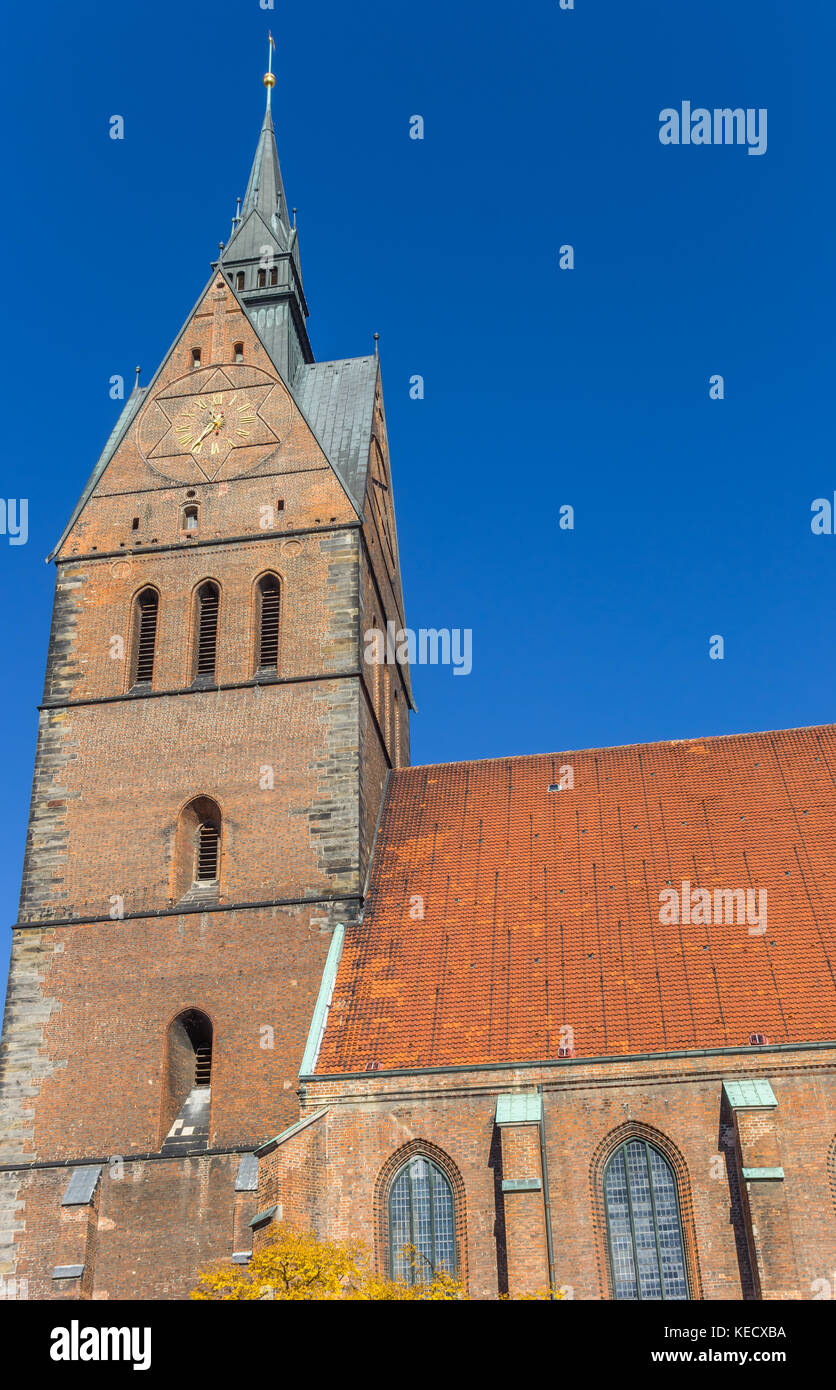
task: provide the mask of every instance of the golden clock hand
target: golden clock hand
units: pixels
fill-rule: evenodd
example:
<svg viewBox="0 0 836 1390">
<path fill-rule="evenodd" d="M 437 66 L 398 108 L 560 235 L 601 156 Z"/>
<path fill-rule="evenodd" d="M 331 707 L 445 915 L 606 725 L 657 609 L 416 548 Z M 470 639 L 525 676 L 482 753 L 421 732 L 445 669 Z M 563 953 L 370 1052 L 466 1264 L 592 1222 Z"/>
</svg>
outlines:
<svg viewBox="0 0 836 1390">
<path fill-rule="evenodd" d="M 193 449 L 200 445 L 204 439 L 213 428 L 215 428 L 215 421 L 214 417 L 195 440 L 192 446 Z"/>
</svg>

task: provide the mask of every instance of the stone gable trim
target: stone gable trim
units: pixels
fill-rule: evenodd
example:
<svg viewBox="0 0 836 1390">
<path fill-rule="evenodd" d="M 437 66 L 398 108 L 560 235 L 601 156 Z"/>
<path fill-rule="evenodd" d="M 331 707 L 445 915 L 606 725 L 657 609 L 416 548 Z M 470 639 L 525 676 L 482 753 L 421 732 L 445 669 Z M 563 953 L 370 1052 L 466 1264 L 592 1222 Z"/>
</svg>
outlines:
<svg viewBox="0 0 836 1390">
<path fill-rule="evenodd" d="M 452 1097 L 495 1097 L 499 1091 L 506 1090 L 513 1081 L 507 1074 L 510 1069 L 473 1067 L 466 1071 L 492 1070 L 495 1077 L 480 1084 L 395 1089 L 387 1090 L 379 1087 L 380 1080 L 386 1078 L 384 1073 L 357 1073 L 353 1078 L 321 1077 L 302 1079 L 302 1104 L 322 1104 L 366 1107 L 370 1104 L 420 1103 Z M 615 1070 L 624 1058 L 600 1059 L 602 1070 L 560 1079 L 548 1079 L 541 1083 L 545 1094 L 629 1087 L 637 1089 L 670 1085 L 717 1083 L 719 1105 L 722 1099 L 722 1084 L 726 1077 L 724 1070 L 715 1067 L 691 1072 L 670 1068 L 634 1071 L 622 1068 Z M 832 1074 L 836 1071 L 836 1057 L 828 1063 L 814 1060 L 782 1066 L 778 1072 L 773 1065 L 772 1074 L 779 1076 L 802 1076 L 807 1073 Z M 329 1083 L 343 1080 L 362 1081 L 375 1088 L 332 1092 Z M 836 1167 L 834 1173 L 834 1201 L 836 1201 Z M 834 1164 L 836 1164 L 836 1141 L 834 1141 Z M 305 1080 L 315 1082 L 308 1089 Z"/>
<path fill-rule="evenodd" d="M 255 1152 L 255 1146 L 250 1141 L 239 1145 L 203 1149 L 190 1153 L 174 1155 L 155 1152 L 119 1155 L 119 1161 L 124 1164 L 152 1162 L 158 1161 L 179 1164 L 185 1160 L 202 1159 L 209 1157 L 236 1154 L 241 1156 Z M 98 1155 L 93 1157 L 87 1156 L 79 1156 L 56 1160 L 49 1160 L 0 1164 L 0 1173 L 20 1173 L 38 1170 L 59 1169 L 69 1170 L 77 1166 L 89 1166 L 98 1165 L 107 1168 L 111 1157 Z"/>
<path fill-rule="evenodd" d="M 255 679 L 239 682 L 203 685 L 199 687 L 191 686 L 161 690 L 149 690 L 138 693 L 127 692 L 117 695 L 56 702 L 47 702 L 37 707 L 39 711 L 101 705 L 124 702 L 133 702 L 168 697 L 195 696 L 252 688 L 267 688 L 278 686 L 310 683 L 333 680 L 359 679 L 362 673 L 358 668 L 341 671 L 337 670 L 313 674 L 265 679 Z"/>
<path fill-rule="evenodd" d="M 256 1157 L 260 1158 L 272 1153 L 279 1147 L 309 1126 L 329 1113 L 329 1107 L 322 1108 L 304 1117 L 278 1135 L 265 1141 L 254 1150 Z"/>
<path fill-rule="evenodd" d="M 75 553 L 55 560 L 56 565 L 87 563 L 117 558 L 122 559 L 138 556 L 146 556 L 175 551 L 189 551 L 220 546 L 229 546 L 267 540 L 282 540 L 299 536 L 328 534 L 341 531 L 360 530 L 362 524 L 358 521 L 349 521 L 326 526 L 291 529 L 278 531 L 274 529 L 250 534 L 206 538 L 200 541 L 186 542 L 181 541 L 164 544 L 125 548 L 106 552 L 100 551 Z M 133 492 L 125 494 L 112 494 L 116 496 L 134 496 Z M 306 471 L 327 471 L 323 469 Z"/>
<path fill-rule="evenodd" d="M 336 903 L 362 902 L 362 897 L 356 893 L 300 898 L 272 899 L 260 901 L 244 901 L 219 904 L 203 904 L 187 907 L 176 904 L 167 908 L 124 913 L 118 920 L 108 914 L 58 919 L 41 919 L 28 922 L 16 922 L 10 929 L 14 931 L 42 928 L 81 926 L 104 922 L 139 920 L 152 920 L 189 915 L 250 910 L 259 910 L 277 907 L 290 907 Z"/>
</svg>

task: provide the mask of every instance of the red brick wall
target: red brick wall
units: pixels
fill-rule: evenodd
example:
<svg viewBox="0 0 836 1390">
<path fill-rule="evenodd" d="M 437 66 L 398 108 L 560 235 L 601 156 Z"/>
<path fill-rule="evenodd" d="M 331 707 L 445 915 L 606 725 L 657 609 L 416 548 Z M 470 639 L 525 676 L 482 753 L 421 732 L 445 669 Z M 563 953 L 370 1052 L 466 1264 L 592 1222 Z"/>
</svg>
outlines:
<svg viewBox="0 0 836 1390">
<path fill-rule="evenodd" d="M 525 1219 L 514 1204 L 534 1194 L 501 1194 L 498 1189 L 510 1148 L 496 1143 L 495 1100 L 499 1092 L 544 1086 L 544 1112 L 557 1286 L 570 1288 L 575 1298 L 600 1299 L 610 1296 L 600 1180 L 607 1157 L 630 1134 L 642 1134 L 666 1153 L 677 1175 L 693 1297 L 740 1300 L 751 1288 L 744 1235 L 732 1221 L 733 1192 L 723 1146 L 723 1080 L 766 1075 L 779 1101 L 775 1115 L 778 1149 L 786 1176 L 781 1192 L 788 1219 L 765 1230 L 767 1257 L 781 1269 L 795 1269 L 792 1289 L 784 1283 L 784 1297 L 813 1298 L 815 1282 L 836 1268 L 836 1215 L 829 1185 L 829 1158 L 836 1129 L 836 1051 L 796 1053 L 556 1065 L 530 1068 L 316 1080 L 305 1084 L 304 1111 L 329 1106 L 328 1116 L 319 1122 L 322 1160 L 318 1172 L 318 1231 L 327 1238 L 360 1237 L 379 1248 L 381 1236 L 376 1226 L 380 1175 L 405 1143 L 432 1145 L 444 1153 L 463 1180 L 467 1212 L 467 1267 L 471 1296 L 493 1298 L 506 1289 L 540 1285 L 545 1251 L 542 1233 L 536 1250 L 523 1245 L 539 1229 L 533 1201 Z M 289 1221 L 309 1222 L 309 1208 L 296 1210 L 295 1189 L 283 1179 L 299 1139 L 293 1137 L 276 1151 L 259 1179 Z M 516 1168 L 526 1155 L 514 1154 Z"/>
<path fill-rule="evenodd" d="M 255 1193 L 234 1193 L 240 1157 L 234 1154 L 106 1165 L 91 1206 L 62 1208 L 60 1204 L 70 1175 L 65 1168 L 38 1169 L 21 1175 L 21 1186 L 26 1198 L 26 1228 L 18 1259 L 17 1278 L 27 1280 L 29 1299 L 91 1297 L 97 1300 L 139 1298 L 185 1298 L 196 1283 L 197 1271 L 232 1256 L 241 1227 L 250 1235 L 246 1222 L 256 1213 Z M 56 1264 L 86 1263 L 83 1279 L 54 1281 L 51 1276 Z M 236 1204 L 246 1207 L 239 1217 L 236 1230 Z"/>
</svg>

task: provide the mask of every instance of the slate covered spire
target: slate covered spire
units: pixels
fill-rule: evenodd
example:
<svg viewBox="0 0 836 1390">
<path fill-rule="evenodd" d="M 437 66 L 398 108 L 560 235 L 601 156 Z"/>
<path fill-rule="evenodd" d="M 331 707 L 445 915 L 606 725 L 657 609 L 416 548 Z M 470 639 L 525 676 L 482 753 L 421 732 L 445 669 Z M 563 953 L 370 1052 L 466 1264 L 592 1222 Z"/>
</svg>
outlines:
<svg viewBox="0 0 836 1390">
<path fill-rule="evenodd" d="M 283 223 L 286 235 L 290 232 L 290 223 L 280 167 L 270 103 L 271 88 L 268 86 L 266 110 L 240 214 L 243 221 L 253 209 L 257 209 L 268 224 L 275 226 L 275 219 Z"/>
<path fill-rule="evenodd" d="M 271 357 L 290 386 L 301 368 L 314 360 L 306 328 L 308 310 L 304 292 L 296 228 L 291 223 L 281 174 L 271 108 L 271 93 L 276 79 L 272 72 L 272 37 L 270 63 L 263 80 L 268 92 L 265 113 L 243 203 L 235 219 L 233 233 L 218 262 L 259 333 Z"/>
</svg>

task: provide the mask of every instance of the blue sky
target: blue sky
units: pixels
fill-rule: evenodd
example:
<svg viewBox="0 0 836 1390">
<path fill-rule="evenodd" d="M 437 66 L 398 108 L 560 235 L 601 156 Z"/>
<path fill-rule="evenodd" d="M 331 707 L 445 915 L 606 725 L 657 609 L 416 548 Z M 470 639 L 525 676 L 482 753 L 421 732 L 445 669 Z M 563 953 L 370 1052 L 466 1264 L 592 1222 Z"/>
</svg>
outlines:
<svg viewBox="0 0 836 1390">
<path fill-rule="evenodd" d="M 832 56 L 836 43 L 833 0 L 580 0 L 567 12 L 554 0 L 426 0 L 418 7 L 377 0 L 298 6 L 124 0 L 115 7 L 78 0 L 10 12 L 4 78 L 5 297 L 3 498 L 29 498 L 29 543 L 14 547 L 1 535 L 5 795 L 0 806 L 0 904 L 3 924 L 14 922 L 55 572 L 44 563 L 116 419 L 108 380 L 141 364 L 147 382 L 201 289 L 244 187 L 262 116 L 266 28 L 278 38 L 275 116 L 286 189 L 297 209 L 313 346 L 318 359 L 365 354 L 380 331 L 408 623 L 473 629 L 473 674 L 463 678 L 442 667 L 415 671 L 414 762 L 441 761 L 830 722 L 834 716 L 836 537 L 811 534 L 811 501 L 834 495 L 834 236 Z M 768 149 L 760 158 L 739 147 L 662 147 L 658 113 L 681 105 L 767 108 Z M 558 269 L 558 248 L 575 246 L 575 270 Z M 709 377 L 724 375 L 725 400 L 709 400 Z M 111 115 L 125 117 L 125 140 L 108 139 Z M 725 660 L 708 659 L 711 635 L 725 637 Z M 559 529 L 560 505 L 575 507 L 575 530 Z M 409 400 L 409 378 L 425 377 L 425 400 Z M 408 139 L 413 114 L 425 118 L 425 140 Z M 0 932 L 0 974 L 10 935 Z"/>
</svg>

